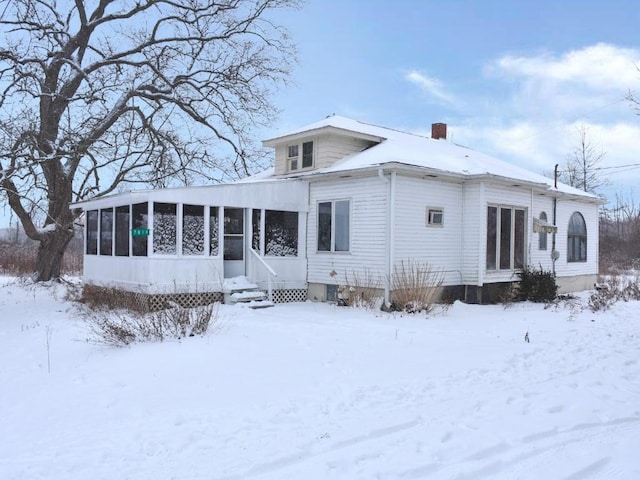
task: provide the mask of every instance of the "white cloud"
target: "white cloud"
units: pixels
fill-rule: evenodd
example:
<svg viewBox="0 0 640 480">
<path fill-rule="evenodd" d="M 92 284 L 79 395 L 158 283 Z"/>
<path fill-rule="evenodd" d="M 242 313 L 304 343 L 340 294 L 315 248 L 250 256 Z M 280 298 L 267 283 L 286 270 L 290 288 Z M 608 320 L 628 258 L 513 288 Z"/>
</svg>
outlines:
<svg viewBox="0 0 640 480">
<path fill-rule="evenodd" d="M 606 194 L 610 199 L 616 193 L 640 184 L 640 168 L 619 169 L 610 167 L 640 163 L 640 119 L 625 98 L 629 91 L 636 89 L 640 98 L 640 50 L 602 43 L 566 52 L 525 55 L 505 55 L 490 61 L 485 70 L 489 77 L 485 88 L 479 93 L 466 92 L 456 95 L 445 90 L 441 81 L 426 75 L 417 70 L 409 72 L 404 78 L 417 85 L 434 99 L 446 104 L 446 108 L 458 118 L 450 115 L 449 135 L 452 141 L 489 154 L 536 172 L 551 175 L 556 164 L 563 165 L 579 141 L 577 126 L 586 125 L 590 141 L 605 153 L 601 165 L 613 184 Z M 463 104 L 465 108 L 455 113 L 453 108 Z"/>
<path fill-rule="evenodd" d="M 509 121 L 502 124 L 489 123 L 483 124 L 476 120 L 458 125 L 452 125 L 450 129 L 453 134 L 453 140 L 536 172 L 551 175 L 556 164 L 563 165 L 570 154 L 578 145 L 578 127 L 582 122 L 567 123 L 551 126 L 544 123 Z M 640 185 L 640 166 L 617 168 L 619 166 L 640 164 L 640 123 L 584 123 L 589 141 L 600 151 L 605 152 L 599 167 L 604 167 L 601 173 L 611 181 L 611 186 L 605 193 L 612 200 L 616 193 L 627 192 L 636 185 Z"/>
<path fill-rule="evenodd" d="M 504 56 L 498 59 L 490 66 L 490 70 L 517 77 L 521 77 L 526 79 L 568 84 L 576 84 L 586 87 L 604 90 L 618 89 L 623 91 L 631 88 L 638 83 L 639 73 L 636 66 L 640 64 L 640 50 L 636 49 L 619 47 L 604 43 L 601 43 L 581 49 L 571 51 L 558 56 L 546 54 L 531 57 L 521 56 Z"/>
<path fill-rule="evenodd" d="M 640 183 L 640 168 L 620 169 L 607 167 L 640 163 L 640 124 L 638 117 L 625 98 L 628 91 L 640 86 L 640 49 L 624 48 L 606 44 L 599 44 L 559 54 L 539 54 L 528 56 L 503 56 L 491 62 L 487 67 L 493 88 L 484 92 L 485 96 L 474 100 L 475 118 L 462 118 L 458 125 L 451 125 L 453 140 L 520 165 L 533 171 L 551 173 L 556 163 L 562 165 L 578 143 L 577 125 L 586 125 L 591 142 L 605 153 L 601 165 L 612 183 L 608 196 Z"/>
<path fill-rule="evenodd" d="M 640 49 L 627 48 L 602 43 L 555 55 L 547 53 L 528 56 L 503 56 L 487 64 L 486 71 L 492 79 L 502 80 L 509 89 L 505 91 L 505 97 L 510 98 L 509 113 L 529 119 L 543 119 L 554 122 L 572 122 L 580 119 L 605 121 L 612 122 L 621 115 L 630 113 L 625 98 L 629 91 L 640 85 Z"/>
<path fill-rule="evenodd" d="M 442 82 L 436 78 L 428 76 L 420 72 L 414 70 L 405 75 L 405 79 L 418 86 L 425 93 L 437 100 L 441 102 L 452 104 L 455 103 L 455 97 L 447 92 L 443 86 Z"/>
</svg>

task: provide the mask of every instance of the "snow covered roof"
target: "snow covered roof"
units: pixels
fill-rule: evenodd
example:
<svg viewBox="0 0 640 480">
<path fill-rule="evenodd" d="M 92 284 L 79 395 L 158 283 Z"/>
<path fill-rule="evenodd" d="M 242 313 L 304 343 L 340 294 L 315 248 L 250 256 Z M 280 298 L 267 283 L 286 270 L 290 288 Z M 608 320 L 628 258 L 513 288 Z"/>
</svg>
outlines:
<svg viewBox="0 0 640 480">
<path fill-rule="evenodd" d="M 504 161 L 445 140 L 436 140 L 423 136 L 368 124 L 340 116 L 329 116 L 322 120 L 286 133 L 264 142 L 267 147 L 288 139 L 320 132 L 337 130 L 381 138 L 381 143 L 360 152 L 348 156 L 337 161 L 332 166 L 297 174 L 301 176 L 335 173 L 397 165 L 423 169 L 445 175 L 470 178 L 480 176 L 498 177 L 506 180 L 539 185 L 542 188 L 591 199 L 598 202 L 599 197 L 559 182 L 556 190 L 553 180 L 541 175 Z"/>
<path fill-rule="evenodd" d="M 286 132 L 275 137 L 263 141 L 263 145 L 269 147 L 273 147 L 277 144 L 300 136 L 307 136 L 319 133 L 335 133 L 373 139 L 380 141 L 388 138 L 389 132 L 393 132 L 393 130 L 368 124 L 355 120 L 344 117 L 333 115 L 314 123 Z"/>
</svg>

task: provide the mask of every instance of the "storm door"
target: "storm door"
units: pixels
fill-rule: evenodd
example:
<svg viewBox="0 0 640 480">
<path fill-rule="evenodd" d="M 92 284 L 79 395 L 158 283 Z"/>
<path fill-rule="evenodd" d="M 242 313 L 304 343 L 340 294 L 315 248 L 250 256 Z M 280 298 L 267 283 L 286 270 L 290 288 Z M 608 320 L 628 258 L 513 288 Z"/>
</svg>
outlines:
<svg viewBox="0 0 640 480">
<path fill-rule="evenodd" d="M 245 266 L 244 215 L 244 209 L 225 207 L 224 210 L 224 278 L 230 278 L 245 275 Z"/>
</svg>

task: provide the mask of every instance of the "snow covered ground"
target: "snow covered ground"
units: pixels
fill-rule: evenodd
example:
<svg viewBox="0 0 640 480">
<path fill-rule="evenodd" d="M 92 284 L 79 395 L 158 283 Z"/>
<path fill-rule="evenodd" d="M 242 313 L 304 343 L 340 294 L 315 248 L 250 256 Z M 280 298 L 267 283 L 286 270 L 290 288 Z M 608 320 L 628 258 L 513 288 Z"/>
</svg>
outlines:
<svg viewBox="0 0 640 480">
<path fill-rule="evenodd" d="M 544 309 L 543 305 L 517 304 L 510 308 L 457 304 L 438 317 L 392 315 L 323 304 L 291 304 L 255 311 L 240 307 L 220 306 L 219 319 L 225 326 L 223 333 L 159 344 L 141 344 L 118 350 L 85 342 L 89 331 L 73 305 L 63 300 L 63 287 L 24 286 L 7 278 L 0 278 L 0 480 L 75 479 L 511 479 L 640 479 L 640 318 L 638 302 L 620 303 L 608 312 L 596 314 L 577 308 Z"/>
</svg>

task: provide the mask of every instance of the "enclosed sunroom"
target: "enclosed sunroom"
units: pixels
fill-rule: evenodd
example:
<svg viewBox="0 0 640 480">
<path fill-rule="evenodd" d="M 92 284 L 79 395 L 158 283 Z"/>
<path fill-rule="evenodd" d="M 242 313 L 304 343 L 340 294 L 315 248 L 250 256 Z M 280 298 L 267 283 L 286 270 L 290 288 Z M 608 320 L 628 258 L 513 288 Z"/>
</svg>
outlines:
<svg viewBox="0 0 640 480">
<path fill-rule="evenodd" d="M 226 279 L 242 277 L 266 290 L 271 289 L 274 302 L 306 299 L 306 225 L 308 209 L 308 190 L 305 183 L 294 180 L 269 180 L 212 186 L 127 192 L 72 205 L 85 211 L 85 239 L 84 278 L 87 283 L 143 294 L 205 294 L 216 300 L 221 299 Z"/>
</svg>

